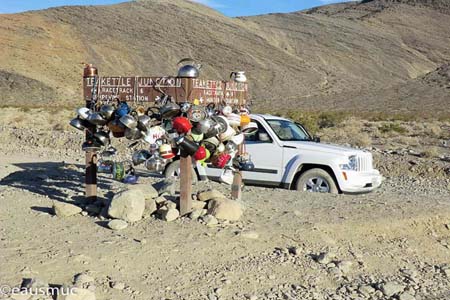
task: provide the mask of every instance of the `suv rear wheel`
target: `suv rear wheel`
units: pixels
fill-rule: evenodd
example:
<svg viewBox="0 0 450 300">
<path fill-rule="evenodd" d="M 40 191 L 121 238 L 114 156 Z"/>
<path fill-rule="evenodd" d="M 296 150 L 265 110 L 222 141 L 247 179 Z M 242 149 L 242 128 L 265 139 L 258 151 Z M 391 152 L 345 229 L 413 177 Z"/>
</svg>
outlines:
<svg viewBox="0 0 450 300">
<path fill-rule="evenodd" d="M 302 174 L 297 181 L 296 186 L 296 190 L 303 191 L 321 193 L 327 193 L 338 194 L 339 191 L 335 182 L 331 175 L 326 171 L 322 169 L 318 168 L 313 169 L 309 170 Z"/>
</svg>

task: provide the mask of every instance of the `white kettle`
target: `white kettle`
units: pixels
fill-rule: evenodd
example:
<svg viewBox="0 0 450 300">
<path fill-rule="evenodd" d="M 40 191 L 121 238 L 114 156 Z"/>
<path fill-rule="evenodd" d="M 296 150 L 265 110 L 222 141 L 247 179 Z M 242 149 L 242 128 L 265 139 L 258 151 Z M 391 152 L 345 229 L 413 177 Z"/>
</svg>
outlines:
<svg viewBox="0 0 450 300">
<path fill-rule="evenodd" d="M 238 72 L 232 72 L 230 76 L 231 79 L 236 82 L 243 83 L 247 82 L 247 78 L 244 71 L 240 71 Z"/>
</svg>

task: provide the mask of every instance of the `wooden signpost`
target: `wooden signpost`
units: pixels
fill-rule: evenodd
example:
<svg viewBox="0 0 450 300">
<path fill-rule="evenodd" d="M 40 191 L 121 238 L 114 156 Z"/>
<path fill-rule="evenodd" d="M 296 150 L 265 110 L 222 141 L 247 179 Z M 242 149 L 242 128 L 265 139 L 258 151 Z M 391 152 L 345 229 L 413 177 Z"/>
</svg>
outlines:
<svg viewBox="0 0 450 300">
<path fill-rule="evenodd" d="M 170 96 L 176 103 L 192 102 L 197 99 L 201 106 L 213 103 L 218 105 L 225 104 L 233 106 L 243 106 L 247 104 L 248 94 L 248 84 L 235 82 L 173 77 L 166 76 L 162 77 L 99 77 L 97 69 L 91 65 L 87 65 L 84 70 L 83 85 L 84 99 L 88 108 L 95 109 L 95 104 L 112 102 L 117 99 L 124 101 L 147 106 L 155 106 L 157 100 L 166 95 Z M 182 155 L 180 159 L 180 214 L 184 215 L 190 212 L 192 208 L 192 157 Z M 90 201 L 95 201 L 97 196 L 97 151 L 87 149 L 86 154 L 86 174 L 85 178 L 86 188 L 86 198 Z M 239 200 L 241 193 L 242 177 L 240 172 L 236 172 L 232 189 L 232 197 Z M 90 133 L 86 132 L 86 141 Z"/>
<path fill-rule="evenodd" d="M 232 193 L 231 194 L 233 199 L 237 200 L 241 200 L 242 186 L 242 172 L 239 170 L 234 173 L 234 175 L 233 182 L 231 187 L 232 191 Z M 238 155 L 242 154 L 243 152 L 243 145 L 239 145 L 238 151 Z"/>
</svg>

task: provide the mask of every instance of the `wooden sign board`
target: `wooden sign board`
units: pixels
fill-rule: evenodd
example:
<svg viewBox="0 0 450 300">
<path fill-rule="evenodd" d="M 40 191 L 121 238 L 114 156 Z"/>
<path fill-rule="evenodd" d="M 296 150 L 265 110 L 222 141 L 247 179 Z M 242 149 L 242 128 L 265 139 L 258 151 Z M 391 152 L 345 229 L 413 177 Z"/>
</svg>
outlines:
<svg viewBox="0 0 450 300">
<path fill-rule="evenodd" d="M 165 94 L 170 95 L 177 103 L 186 102 L 192 102 L 197 98 L 203 106 L 212 103 L 218 104 L 225 103 L 235 106 L 246 105 L 248 100 L 248 83 L 242 83 L 197 79 L 189 79 L 173 77 L 98 77 L 97 88 L 97 98 L 99 102 L 111 101 L 118 98 L 122 101 L 154 103 L 157 99 Z M 90 101 L 92 96 L 93 89 L 94 77 L 84 77 L 83 84 L 85 101 Z"/>
</svg>

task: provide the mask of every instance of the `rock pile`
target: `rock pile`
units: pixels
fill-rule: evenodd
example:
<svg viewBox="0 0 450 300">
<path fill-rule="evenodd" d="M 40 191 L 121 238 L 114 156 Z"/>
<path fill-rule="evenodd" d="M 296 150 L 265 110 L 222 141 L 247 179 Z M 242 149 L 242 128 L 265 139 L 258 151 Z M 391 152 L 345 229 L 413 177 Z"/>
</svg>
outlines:
<svg viewBox="0 0 450 300">
<path fill-rule="evenodd" d="M 53 209 L 56 216 L 61 217 L 67 217 L 79 214 L 85 215 L 96 216 L 104 220 L 109 220 L 106 226 L 113 230 L 122 230 L 128 227 L 129 223 L 134 223 L 154 216 L 167 222 L 172 222 L 180 218 L 179 204 L 179 200 L 173 191 L 175 183 L 167 180 L 156 186 L 158 190 L 150 185 L 143 184 L 129 185 L 126 190 L 123 190 L 117 193 L 110 199 L 100 199 L 94 203 L 86 204 L 82 203 L 78 205 L 58 202 L 54 204 Z M 226 222 L 239 220 L 243 214 L 243 210 L 241 204 L 236 201 L 228 199 L 224 194 L 216 190 L 207 190 L 193 195 L 192 210 L 188 216 L 193 220 L 198 220 L 208 226 L 213 226 L 218 225 L 220 221 Z"/>
</svg>

